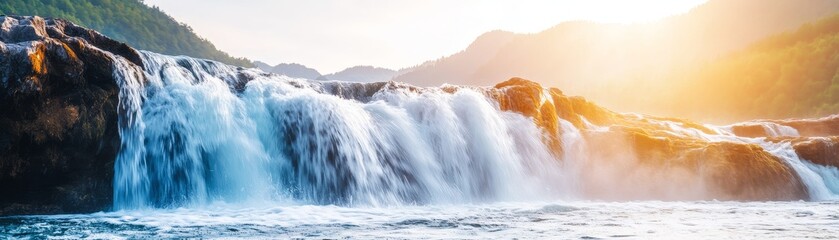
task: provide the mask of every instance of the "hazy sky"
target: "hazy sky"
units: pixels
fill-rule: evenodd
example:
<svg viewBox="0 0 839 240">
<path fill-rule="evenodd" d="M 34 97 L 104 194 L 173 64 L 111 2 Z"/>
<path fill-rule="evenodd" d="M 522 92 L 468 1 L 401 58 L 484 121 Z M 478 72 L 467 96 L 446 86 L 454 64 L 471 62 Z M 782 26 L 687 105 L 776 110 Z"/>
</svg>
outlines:
<svg viewBox="0 0 839 240">
<path fill-rule="evenodd" d="M 627 23 L 652 20 L 688 11 L 705 0 L 458 0 L 193 0 L 145 0 L 146 4 L 158 6 L 179 21 L 187 23 L 201 36 L 207 38 L 220 49 L 238 57 L 245 57 L 273 64 L 284 62 L 300 63 L 315 68 L 325 74 L 356 65 L 370 65 L 398 69 L 452 54 L 463 49 L 482 33 L 497 29 L 523 33 L 538 32 L 564 21 L 581 19 L 608 22 Z"/>
</svg>

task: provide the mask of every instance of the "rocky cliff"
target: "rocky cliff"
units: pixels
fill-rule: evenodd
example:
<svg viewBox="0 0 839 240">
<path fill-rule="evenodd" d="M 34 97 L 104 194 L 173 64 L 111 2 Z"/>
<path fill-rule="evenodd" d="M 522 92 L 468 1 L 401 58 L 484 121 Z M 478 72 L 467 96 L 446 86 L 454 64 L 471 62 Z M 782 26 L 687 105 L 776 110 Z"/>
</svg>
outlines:
<svg viewBox="0 0 839 240">
<path fill-rule="evenodd" d="M 63 20 L 32 17 L 2 16 L 0 20 L 0 215 L 26 213 L 88 212 L 107 209 L 111 202 L 113 162 L 119 149 L 118 118 L 118 96 L 120 89 L 113 75 L 116 55 L 142 67 L 138 53 L 127 45 L 110 39 L 94 31 L 83 28 Z"/>
<path fill-rule="evenodd" d="M 568 121 L 579 129 L 588 147 L 579 150 L 587 160 L 582 167 L 587 174 L 579 179 L 588 198 L 617 200 L 628 199 L 669 199 L 673 200 L 711 197 L 720 200 L 780 200 L 809 199 L 808 189 L 790 164 L 760 145 L 763 139 L 778 143 L 789 143 L 800 158 L 823 166 L 838 167 L 839 140 L 836 136 L 839 115 L 817 119 L 767 120 L 742 123 L 720 128 L 680 119 L 616 113 L 587 101 L 583 98 L 566 96 L 557 88 L 544 88 L 537 83 L 515 77 L 488 90 L 488 95 L 497 99 L 501 108 L 532 117 L 536 124 L 551 132 L 563 133 L 556 128 L 558 119 Z M 545 140 L 558 152 L 567 151 L 561 148 L 559 135 L 548 135 Z M 683 195 L 686 189 L 704 189 L 702 193 L 695 196 Z M 778 129 L 786 129 L 791 132 L 785 133 Z"/>
</svg>

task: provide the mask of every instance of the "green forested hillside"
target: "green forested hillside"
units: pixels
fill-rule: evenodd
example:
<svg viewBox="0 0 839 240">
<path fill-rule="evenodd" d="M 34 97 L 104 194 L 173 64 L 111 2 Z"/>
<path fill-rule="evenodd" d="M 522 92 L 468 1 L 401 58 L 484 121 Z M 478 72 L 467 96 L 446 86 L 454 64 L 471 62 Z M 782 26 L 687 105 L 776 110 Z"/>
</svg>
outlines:
<svg viewBox="0 0 839 240">
<path fill-rule="evenodd" d="M 684 111 L 729 114 L 739 115 L 744 118 L 761 117 L 769 118 L 790 117 L 809 117 L 822 116 L 839 113 L 839 14 L 808 24 L 804 25 L 797 30 L 767 38 L 739 52 L 733 54 L 691 73 L 685 74 L 686 83 L 680 91 L 675 91 L 678 95 L 677 107 Z"/>
<path fill-rule="evenodd" d="M 172 55 L 185 55 L 194 57 L 211 59 L 231 64 L 248 67 L 254 66 L 249 60 L 242 58 L 235 58 L 215 48 L 212 43 L 196 35 L 189 26 L 180 23 L 156 7 L 149 7 L 139 0 L 1 0 L 0 5 L 0 14 L 17 15 L 36 15 L 44 17 L 64 18 L 78 24 L 101 32 L 114 39 L 125 42 L 136 48 Z"/>
</svg>

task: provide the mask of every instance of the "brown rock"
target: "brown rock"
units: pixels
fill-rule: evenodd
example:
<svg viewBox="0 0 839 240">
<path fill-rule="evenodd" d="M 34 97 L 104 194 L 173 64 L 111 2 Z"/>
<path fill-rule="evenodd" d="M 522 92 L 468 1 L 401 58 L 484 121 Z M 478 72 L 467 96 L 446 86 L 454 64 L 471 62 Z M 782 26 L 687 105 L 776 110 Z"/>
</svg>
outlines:
<svg viewBox="0 0 839 240">
<path fill-rule="evenodd" d="M 517 112 L 534 118 L 534 122 L 546 129 L 545 123 L 559 122 L 548 115 L 554 115 L 568 121 L 583 131 L 587 148 L 584 156 L 576 156 L 583 160 L 581 187 L 585 195 L 592 198 L 615 200 L 655 199 L 660 200 L 785 200 L 808 199 L 808 193 L 796 172 L 781 159 L 767 152 L 758 145 L 732 142 L 708 142 L 700 134 L 717 134 L 717 132 L 702 125 L 688 120 L 616 113 L 587 101 L 583 98 L 565 96 L 559 89 L 548 89 L 551 99 L 542 105 L 543 89 L 539 84 L 519 78 L 514 78 L 496 85 L 487 95 L 497 100 L 501 109 Z M 766 135 L 761 126 L 755 136 Z M 591 129 L 585 121 L 599 127 Z M 554 111 L 547 110 L 552 104 Z"/>
<path fill-rule="evenodd" d="M 836 167 L 839 168 L 839 136 L 834 136 L 832 137 L 822 137 L 798 138 L 792 141 L 792 145 L 799 157 L 803 159 L 819 165 Z"/>
<path fill-rule="evenodd" d="M 743 137 L 755 138 L 760 137 L 769 137 L 769 133 L 766 133 L 765 129 L 762 125 L 756 124 L 740 124 L 732 126 L 732 131 L 735 135 Z"/>
<path fill-rule="evenodd" d="M 640 199 L 673 200 L 784 200 L 808 199 L 806 188 L 793 170 L 780 159 L 770 154 L 757 145 L 728 142 L 707 142 L 693 139 L 664 136 L 654 131 L 628 127 L 613 127 L 607 132 L 588 132 L 586 138 L 588 143 L 598 147 L 589 150 L 589 158 L 582 181 L 585 195 L 592 198 L 612 200 L 636 200 Z"/>
<path fill-rule="evenodd" d="M 520 78 L 512 78 L 494 86 L 486 94 L 497 101 L 501 110 L 516 112 L 533 119 L 534 123 L 539 126 L 547 133 L 543 141 L 558 155 L 562 153 L 562 144 L 559 136 L 561 135 L 559 128 L 558 116 L 556 112 L 556 108 L 552 102 L 552 99 L 544 99 L 543 88 L 538 83 Z"/>
<path fill-rule="evenodd" d="M 839 115 L 832 115 L 832 116 L 816 119 L 798 119 L 775 121 L 777 123 L 795 128 L 801 136 L 821 137 L 832 136 L 839 136 Z"/>
</svg>

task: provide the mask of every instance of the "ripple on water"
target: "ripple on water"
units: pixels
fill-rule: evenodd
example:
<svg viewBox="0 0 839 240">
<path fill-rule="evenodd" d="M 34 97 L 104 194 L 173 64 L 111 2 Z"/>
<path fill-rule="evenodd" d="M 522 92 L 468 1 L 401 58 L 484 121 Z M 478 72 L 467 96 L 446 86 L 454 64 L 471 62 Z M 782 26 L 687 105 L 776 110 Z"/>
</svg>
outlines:
<svg viewBox="0 0 839 240">
<path fill-rule="evenodd" d="M 452 206 L 419 206 L 384 208 L 350 208 L 331 206 L 285 206 L 278 209 L 186 209 L 46 216 L 0 217 L 0 239 L 68 239 L 89 238 L 100 239 L 241 238 L 264 239 L 269 238 L 396 238 L 438 238 L 451 239 L 468 238 L 495 239 L 570 238 L 592 239 L 639 238 L 673 239 L 682 236 L 711 239 L 728 238 L 745 238 L 778 239 L 801 238 L 824 239 L 839 236 L 839 212 L 835 205 L 807 202 L 751 203 L 716 202 L 712 203 L 598 203 L 582 202 L 578 203 L 544 204 L 535 203 Z M 702 211 L 678 211 L 662 214 L 661 209 L 699 209 Z"/>
<path fill-rule="evenodd" d="M 800 211 L 793 214 L 797 217 L 809 217 L 814 215 L 815 213 L 811 211 Z"/>
<path fill-rule="evenodd" d="M 556 204 L 549 204 L 536 209 L 529 209 L 515 211 L 518 213 L 525 214 L 550 214 L 567 213 L 579 210 L 579 208 L 571 206 Z"/>
</svg>

